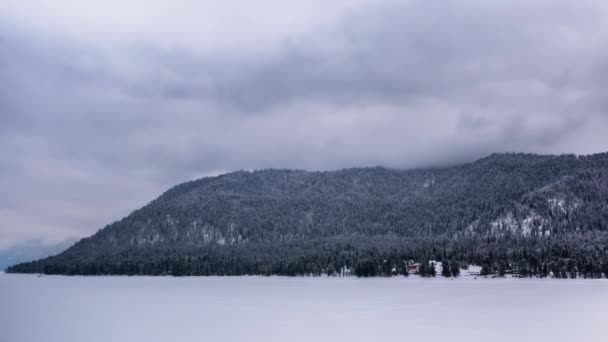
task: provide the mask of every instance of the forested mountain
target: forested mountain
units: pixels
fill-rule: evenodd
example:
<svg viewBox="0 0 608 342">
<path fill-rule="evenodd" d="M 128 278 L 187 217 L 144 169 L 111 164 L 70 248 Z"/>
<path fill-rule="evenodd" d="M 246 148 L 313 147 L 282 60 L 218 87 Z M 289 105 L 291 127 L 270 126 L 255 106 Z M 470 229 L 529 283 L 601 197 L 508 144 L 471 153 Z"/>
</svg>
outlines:
<svg viewBox="0 0 608 342">
<path fill-rule="evenodd" d="M 585 156 L 566 155 L 548 156 L 525 154 L 495 154 L 475 162 L 452 167 L 406 170 L 380 168 L 357 168 L 323 172 L 284 170 L 241 171 L 192 181 L 175 186 L 147 205 L 79 242 L 59 255 L 10 267 L 7 272 L 35 272 L 53 274 L 241 275 L 245 274 L 316 275 L 354 272 L 358 275 L 386 275 L 407 273 L 406 261 L 444 260 L 484 265 L 484 273 L 493 274 L 509 268 L 524 276 L 599 277 L 608 272 L 608 153 Z"/>
</svg>

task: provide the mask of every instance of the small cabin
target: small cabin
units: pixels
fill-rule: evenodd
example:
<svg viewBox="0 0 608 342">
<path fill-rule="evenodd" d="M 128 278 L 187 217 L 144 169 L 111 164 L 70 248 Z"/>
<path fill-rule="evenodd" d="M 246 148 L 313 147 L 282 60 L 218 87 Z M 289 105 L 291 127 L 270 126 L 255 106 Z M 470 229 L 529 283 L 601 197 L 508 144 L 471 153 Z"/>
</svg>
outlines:
<svg viewBox="0 0 608 342">
<path fill-rule="evenodd" d="M 418 263 L 416 263 L 412 260 L 411 260 L 407 262 L 407 269 L 409 274 L 416 274 L 419 272 L 420 264 Z"/>
</svg>

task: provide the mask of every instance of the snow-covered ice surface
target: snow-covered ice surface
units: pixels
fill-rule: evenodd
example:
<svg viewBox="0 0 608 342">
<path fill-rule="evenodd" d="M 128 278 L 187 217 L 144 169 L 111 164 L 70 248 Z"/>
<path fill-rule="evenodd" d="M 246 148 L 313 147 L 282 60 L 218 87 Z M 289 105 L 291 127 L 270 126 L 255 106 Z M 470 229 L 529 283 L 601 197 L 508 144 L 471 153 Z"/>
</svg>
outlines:
<svg viewBox="0 0 608 342">
<path fill-rule="evenodd" d="M 77 277 L 17 275 L 0 274 L 0 342 L 41 342 L 200 341 L 437 341 L 605 341 L 608 318 L 608 280 L 496 279 L 423 279 L 416 277 L 387 279 L 246 277 L 227 278 L 117 277 Z"/>
</svg>

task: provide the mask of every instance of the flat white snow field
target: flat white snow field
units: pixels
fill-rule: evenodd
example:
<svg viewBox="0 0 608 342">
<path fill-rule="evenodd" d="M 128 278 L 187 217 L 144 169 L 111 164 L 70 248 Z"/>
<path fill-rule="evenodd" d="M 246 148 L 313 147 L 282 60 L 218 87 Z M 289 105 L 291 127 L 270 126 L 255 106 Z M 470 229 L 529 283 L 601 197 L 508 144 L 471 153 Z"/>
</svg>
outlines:
<svg viewBox="0 0 608 342">
<path fill-rule="evenodd" d="M 78 277 L 19 275 L 0 274 L 0 342 L 90 342 L 173 341 L 177 342 L 256 341 L 468 341 L 606 341 L 608 321 L 608 280 L 496 279 L 422 279 L 417 277 L 384 279 L 330 278 L 196 277 L 190 278 L 154 277 Z"/>
</svg>

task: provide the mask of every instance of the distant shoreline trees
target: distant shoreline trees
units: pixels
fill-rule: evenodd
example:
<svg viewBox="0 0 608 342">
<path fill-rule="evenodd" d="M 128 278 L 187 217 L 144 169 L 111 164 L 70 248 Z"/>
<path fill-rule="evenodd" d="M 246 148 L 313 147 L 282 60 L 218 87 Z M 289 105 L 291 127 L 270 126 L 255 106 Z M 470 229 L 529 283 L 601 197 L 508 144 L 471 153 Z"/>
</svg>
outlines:
<svg viewBox="0 0 608 342">
<path fill-rule="evenodd" d="M 503 238 L 486 247 L 478 241 L 461 240 L 457 242 L 445 240 L 430 240 L 426 242 L 381 240 L 373 242 L 376 247 L 369 248 L 370 241 L 354 239 L 345 244 L 328 241 L 302 241 L 268 247 L 268 245 L 251 243 L 238 246 L 217 246 L 209 248 L 171 248 L 152 250 L 143 249 L 139 250 L 114 251 L 97 255 L 93 258 L 74 255 L 62 255 L 9 267 L 7 273 L 33 273 L 79 275 L 162 275 L 185 276 L 233 275 L 334 276 L 383 277 L 408 275 L 408 261 L 415 260 L 420 264 L 417 275 L 424 277 L 435 277 L 436 272 L 430 260 L 442 260 L 440 276 L 449 277 L 459 277 L 461 265 L 481 265 L 480 276 L 497 276 L 573 278 L 597 278 L 608 277 L 608 247 L 601 248 L 570 243 L 564 243 L 560 240 L 516 239 Z M 608 240 L 597 239 L 598 243 L 605 241 L 608 246 Z"/>
</svg>

